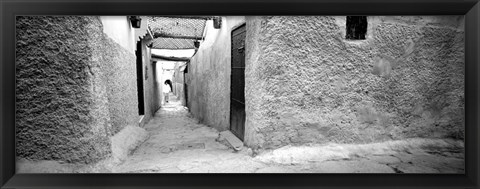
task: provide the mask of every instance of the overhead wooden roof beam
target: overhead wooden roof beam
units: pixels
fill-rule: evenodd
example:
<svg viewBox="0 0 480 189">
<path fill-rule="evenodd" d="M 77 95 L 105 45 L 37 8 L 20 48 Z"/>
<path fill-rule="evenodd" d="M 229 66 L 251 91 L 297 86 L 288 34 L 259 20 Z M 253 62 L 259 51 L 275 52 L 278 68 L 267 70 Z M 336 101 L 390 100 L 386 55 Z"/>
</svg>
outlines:
<svg viewBox="0 0 480 189">
<path fill-rule="evenodd" d="M 204 38 L 205 37 L 189 36 L 175 35 L 160 33 L 156 32 L 153 34 L 154 38 L 161 38 L 159 37 L 166 38 L 177 38 L 186 39 L 203 40 Z"/>
<path fill-rule="evenodd" d="M 181 57 L 174 57 L 170 56 L 170 57 L 160 55 L 152 54 L 151 57 L 155 59 L 159 59 L 173 61 L 189 61 L 190 59 L 191 58 Z"/>
<path fill-rule="evenodd" d="M 208 20 L 213 19 L 214 16 L 179 16 L 171 15 L 169 16 L 157 16 L 160 17 L 175 18 L 182 18 L 189 19 L 193 19 Z"/>
</svg>

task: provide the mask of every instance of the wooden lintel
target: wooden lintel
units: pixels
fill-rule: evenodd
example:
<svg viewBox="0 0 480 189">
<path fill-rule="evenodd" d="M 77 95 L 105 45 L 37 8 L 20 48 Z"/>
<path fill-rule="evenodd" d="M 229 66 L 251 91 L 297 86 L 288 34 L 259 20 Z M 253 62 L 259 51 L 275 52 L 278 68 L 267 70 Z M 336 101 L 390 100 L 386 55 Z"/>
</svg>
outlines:
<svg viewBox="0 0 480 189">
<path fill-rule="evenodd" d="M 189 61 L 190 59 L 191 58 L 181 57 L 169 57 L 160 55 L 152 54 L 151 57 L 157 59 L 167 60 L 172 61 Z"/>
<path fill-rule="evenodd" d="M 173 35 L 161 33 L 156 32 L 154 33 L 153 34 L 154 38 L 171 38 L 188 39 L 201 40 L 205 39 L 203 37 L 189 36 Z"/>
<path fill-rule="evenodd" d="M 195 15 L 187 16 L 182 16 L 174 15 L 171 15 L 167 16 L 157 16 L 160 17 L 175 18 L 193 19 L 206 20 L 214 19 L 212 18 L 215 16 L 193 16 Z"/>
</svg>

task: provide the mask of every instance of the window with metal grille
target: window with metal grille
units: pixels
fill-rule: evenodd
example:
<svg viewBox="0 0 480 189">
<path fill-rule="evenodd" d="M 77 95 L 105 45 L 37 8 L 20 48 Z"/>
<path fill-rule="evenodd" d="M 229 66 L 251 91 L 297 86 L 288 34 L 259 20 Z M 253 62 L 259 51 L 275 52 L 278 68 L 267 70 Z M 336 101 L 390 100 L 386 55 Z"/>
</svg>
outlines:
<svg viewBox="0 0 480 189">
<path fill-rule="evenodd" d="M 347 16 L 346 21 L 346 39 L 355 40 L 360 40 L 365 39 L 365 36 L 367 32 L 367 27 L 368 25 L 366 16 Z"/>
</svg>

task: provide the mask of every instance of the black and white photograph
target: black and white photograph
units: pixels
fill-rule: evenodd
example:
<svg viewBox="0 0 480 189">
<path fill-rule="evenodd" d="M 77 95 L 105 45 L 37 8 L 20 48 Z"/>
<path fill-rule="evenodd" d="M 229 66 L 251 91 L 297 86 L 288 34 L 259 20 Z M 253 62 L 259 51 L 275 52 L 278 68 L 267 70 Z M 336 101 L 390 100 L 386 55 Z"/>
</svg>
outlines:
<svg viewBox="0 0 480 189">
<path fill-rule="evenodd" d="M 411 174 L 416 173 L 447 174 L 465 174 L 465 15 L 429 15 L 275 16 L 134 15 L 112 16 L 18 15 L 15 21 L 15 105 L 16 173 L 292 173 L 354 173 Z"/>
</svg>

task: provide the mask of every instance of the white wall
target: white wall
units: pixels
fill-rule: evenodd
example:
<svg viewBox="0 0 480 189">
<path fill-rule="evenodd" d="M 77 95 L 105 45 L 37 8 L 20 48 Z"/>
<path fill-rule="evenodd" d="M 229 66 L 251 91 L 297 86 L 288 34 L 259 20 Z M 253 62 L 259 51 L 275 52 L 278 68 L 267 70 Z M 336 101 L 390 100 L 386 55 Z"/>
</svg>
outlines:
<svg viewBox="0 0 480 189">
<path fill-rule="evenodd" d="M 135 32 L 135 28 L 132 28 L 130 21 L 127 16 L 100 16 L 100 19 L 103 25 L 103 29 L 104 33 L 105 33 L 116 42 L 126 49 L 130 52 L 135 53 L 136 46 L 134 37 Z M 146 23 L 141 23 L 144 24 Z"/>
</svg>

